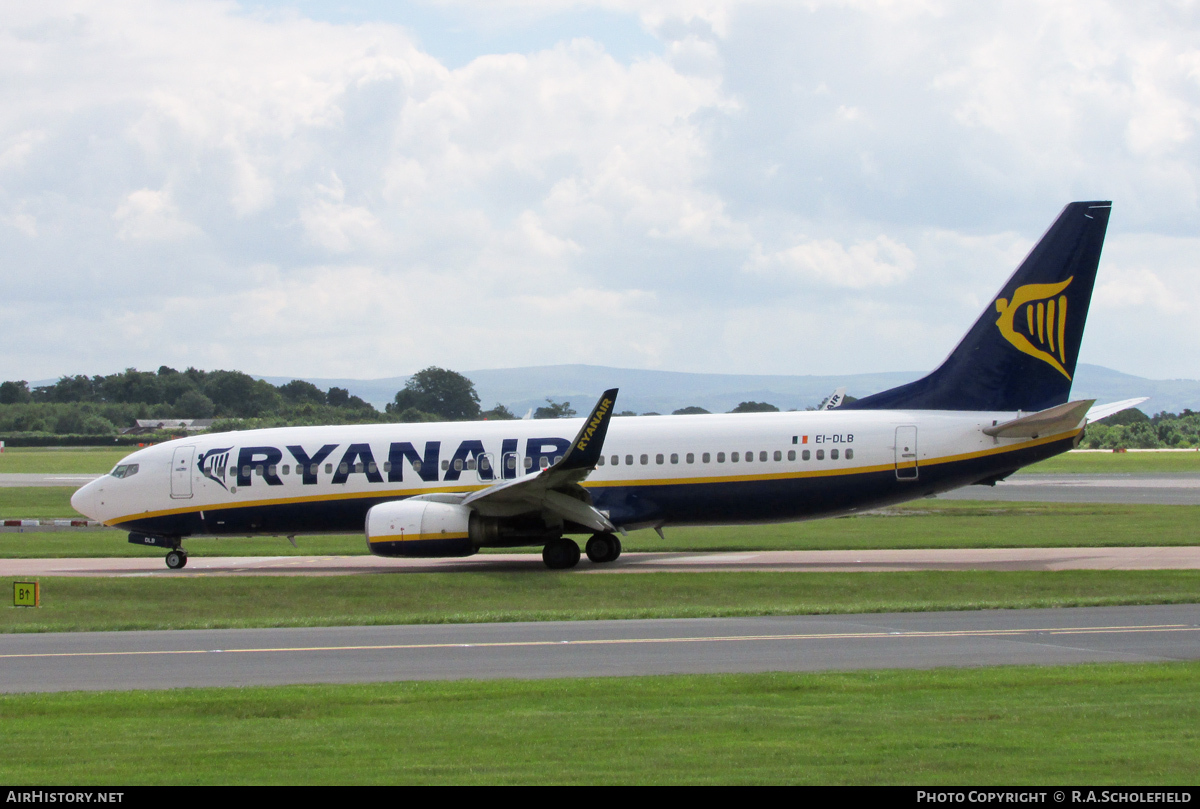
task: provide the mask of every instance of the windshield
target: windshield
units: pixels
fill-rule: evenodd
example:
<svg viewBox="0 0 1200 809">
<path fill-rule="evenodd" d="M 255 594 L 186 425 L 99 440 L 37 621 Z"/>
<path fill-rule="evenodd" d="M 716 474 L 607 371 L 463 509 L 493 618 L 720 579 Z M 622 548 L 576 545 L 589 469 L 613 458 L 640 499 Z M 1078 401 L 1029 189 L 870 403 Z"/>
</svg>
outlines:
<svg viewBox="0 0 1200 809">
<path fill-rule="evenodd" d="M 123 464 L 115 467 L 111 474 L 114 478 L 126 478 L 137 474 L 139 468 L 139 464 Z"/>
</svg>

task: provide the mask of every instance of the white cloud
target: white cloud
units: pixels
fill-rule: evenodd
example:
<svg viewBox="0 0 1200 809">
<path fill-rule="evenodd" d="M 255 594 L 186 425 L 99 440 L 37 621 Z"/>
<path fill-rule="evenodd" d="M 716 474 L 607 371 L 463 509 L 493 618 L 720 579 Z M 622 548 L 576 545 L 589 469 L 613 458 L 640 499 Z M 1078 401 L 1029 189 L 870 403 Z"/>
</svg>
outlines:
<svg viewBox="0 0 1200 809">
<path fill-rule="evenodd" d="M 912 272 L 916 264 L 914 252 L 906 246 L 883 235 L 870 240 L 853 244 L 848 248 L 831 239 L 810 240 L 777 252 L 765 254 L 758 249 L 744 269 L 761 273 L 780 272 L 822 284 L 857 289 L 894 284 L 907 278 Z"/>
<path fill-rule="evenodd" d="M 172 201 L 167 191 L 144 188 L 129 194 L 112 215 L 113 219 L 118 223 L 117 238 L 124 241 L 170 241 L 183 239 L 200 234 L 199 228 L 181 219 L 178 208 Z"/>
<path fill-rule="evenodd" d="M 248 14 L 224 2 L 52 0 L 5 9 L 0 38 L 0 251 L 19 272 L 0 278 L 0 298 L 45 316 L 36 344 L 8 318 L 0 322 L 0 340 L 31 348 L 6 355 L 0 377 L 32 378 L 161 363 L 236 366 L 263 373 L 391 375 L 438 363 L 461 368 L 582 361 L 708 371 L 808 372 L 928 368 L 948 350 L 1062 205 L 1071 198 L 1114 198 L 1114 214 L 1084 359 L 1138 372 L 1155 351 L 1158 373 L 1195 376 L 1196 356 L 1159 347 L 1200 342 L 1182 306 L 1199 306 L 1192 268 L 1200 219 L 1200 28 L 1190 5 L 1135 6 L 1102 0 L 972 6 L 945 2 L 662 0 L 450 0 L 439 9 L 463 18 L 582 19 L 590 8 L 635 19 L 660 42 L 660 52 L 619 59 L 586 29 L 524 52 L 481 53 L 453 71 L 416 46 L 422 31 L 381 23 L 335 25 L 288 12 Z M 578 330 L 593 323 L 612 336 L 600 357 Z M 87 307 L 49 305 L 45 289 Z"/>
</svg>

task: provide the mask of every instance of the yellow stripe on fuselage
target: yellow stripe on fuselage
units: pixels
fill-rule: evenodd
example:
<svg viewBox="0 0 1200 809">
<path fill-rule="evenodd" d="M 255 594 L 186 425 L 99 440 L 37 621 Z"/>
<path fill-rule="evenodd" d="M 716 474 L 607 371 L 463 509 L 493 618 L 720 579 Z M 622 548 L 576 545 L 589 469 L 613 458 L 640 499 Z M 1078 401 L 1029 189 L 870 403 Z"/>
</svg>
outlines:
<svg viewBox="0 0 1200 809">
<path fill-rule="evenodd" d="M 308 503 L 363 499 L 396 499 L 429 493 L 465 493 L 483 490 L 495 483 L 413 489 L 400 489 L 298 496 L 198 506 L 189 506 L 130 515 L 105 521 L 104 525 L 113 526 L 133 521 L 180 514 Z M 889 471 L 897 468 L 894 463 L 877 465 L 746 475 L 738 475 L 598 481 L 585 481 L 581 484 L 586 488 L 665 486 L 781 480 L 858 475 Z M 920 460 L 919 467 L 933 466 L 1020 451 L 1070 438 L 1081 433 L 1081 428 L 1012 445 L 971 452 Z"/>
</svg>

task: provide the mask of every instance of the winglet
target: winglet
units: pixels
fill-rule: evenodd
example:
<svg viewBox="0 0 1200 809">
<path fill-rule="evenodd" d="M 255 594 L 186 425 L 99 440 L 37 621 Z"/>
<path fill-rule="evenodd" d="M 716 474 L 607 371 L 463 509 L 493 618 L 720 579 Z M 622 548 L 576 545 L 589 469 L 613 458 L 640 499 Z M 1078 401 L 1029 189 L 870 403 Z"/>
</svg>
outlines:
<svg viewBox="0 0 1200 809">
<path fill-rule="evenodd" d="M 552 468 L 559 470 L 578 469 L 585 468 L 590 469 L 595 467 L 601 455 L 606 434 L 613 412 L 618 389 L 614 388 L 607 391 L 601 396 L 560 462 Z"/>
</svg>

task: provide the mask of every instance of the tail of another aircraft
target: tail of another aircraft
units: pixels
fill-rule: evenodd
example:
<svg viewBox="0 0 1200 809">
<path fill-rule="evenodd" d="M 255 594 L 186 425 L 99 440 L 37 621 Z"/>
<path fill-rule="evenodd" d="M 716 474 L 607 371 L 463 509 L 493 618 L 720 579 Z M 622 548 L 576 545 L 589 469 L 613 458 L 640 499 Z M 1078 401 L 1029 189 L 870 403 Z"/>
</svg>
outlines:
<svg viewBox="0 0 1200 809">
<path fill-rule="evenodd" d="M 845 404 L 842 409 L 895 409 L 1037 411 L 1061 404 L 1068 400 L 1112 202 L 1094 201 L 1069 203 L 950 356 L 938 368 L 922 379 Z"/>
</svg>

